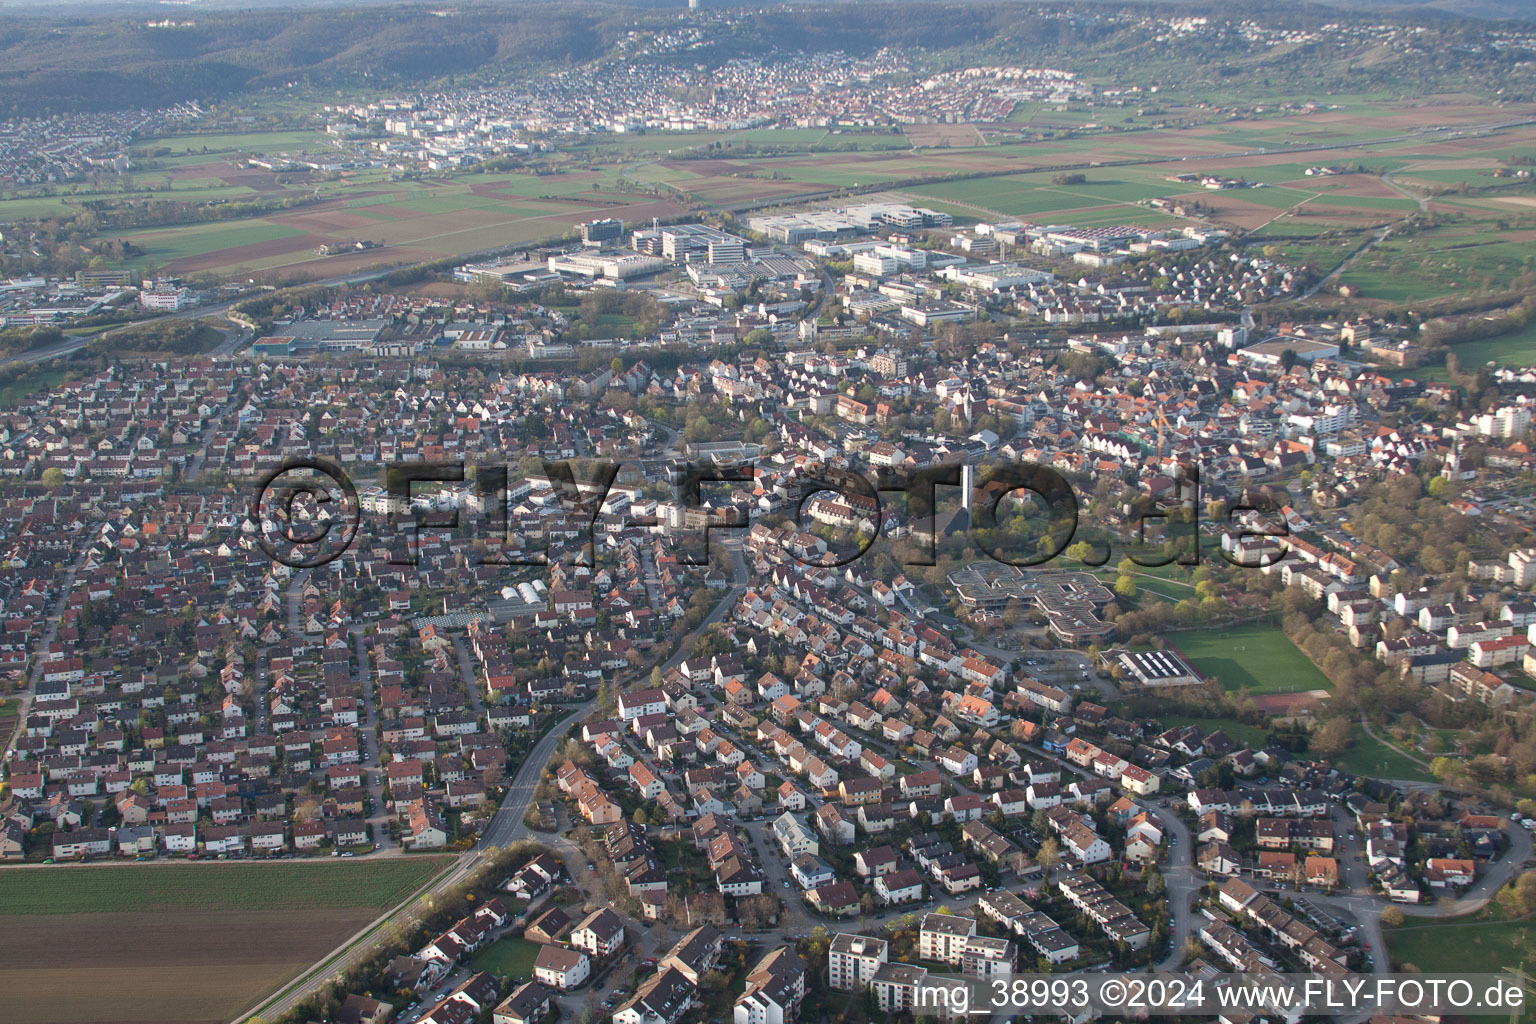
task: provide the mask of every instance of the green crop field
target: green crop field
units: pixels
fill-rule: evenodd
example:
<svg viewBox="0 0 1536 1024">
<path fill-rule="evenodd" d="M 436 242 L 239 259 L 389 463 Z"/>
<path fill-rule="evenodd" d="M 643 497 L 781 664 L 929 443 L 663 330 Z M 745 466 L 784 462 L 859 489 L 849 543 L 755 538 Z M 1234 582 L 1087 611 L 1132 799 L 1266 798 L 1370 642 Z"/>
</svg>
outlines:
<svg viewBox="0 0 1536 1024">
<path fill-rule="evenodd" d="M 40 915 L 178 908 L 213 910 L 279 909 L 285 907 L 352 907 L 388 909 L 401 901 L 449 864 L 449 857 L 410 857 L 349 862 L 215 863 L 90 867 L 68 866 L 0 870 L 0 915 Z"/>
<path fill-rule="evenodd" d="M 1169 643 L 1180 651 L 1207 677 L 1217 676 L 1226 691 L 1244 690 L 1256 694 L 1332 689 L 1330 682 L 1276 625 L 1252 624 L 1219 630 L 1182 632 L 1169 636 Z"/>
<path fill-rule="evenodd" d="M 162 262 L 200 256 L 264 242 L 297 236 L 304 233 L 297 229 L 261 220 L 248 220 L 237 223 L 213 223 L 122 234 L 122 238 L 146 250 L 148 260 Z"/>
<path fill-rule="evenodd" d="M 230 153 L 271 154 L 306 149 L 331 149 L 330 140 L 323 132 L 307 131 L 276 131 L 270 132 L 190 134 L 140 140 L 137 147 L 148 150 L 163 147 L 169 148 L 173 154 Z"/>
</svg>

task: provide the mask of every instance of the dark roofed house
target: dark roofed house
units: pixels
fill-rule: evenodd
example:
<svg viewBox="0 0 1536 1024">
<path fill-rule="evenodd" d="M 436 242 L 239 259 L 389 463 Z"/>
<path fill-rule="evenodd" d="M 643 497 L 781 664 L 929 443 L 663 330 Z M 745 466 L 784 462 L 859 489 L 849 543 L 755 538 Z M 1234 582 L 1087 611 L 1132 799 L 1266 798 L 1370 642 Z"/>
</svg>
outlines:
<svg viewBox="0 0 1536 1024">
<path fill-rule="evenodd" d="M 660 971 L 641 985 L 634 995 L 613 1013 L 614 1024 L 675 1024 L 692 1007 L 697 988 L 678 970 L 669 967 Z"/>
<path fill-rule="evenodd" d="M 557 906 L 541 914 L 526 927 L 523 933 L 524 938 L 537 943 L 549 943 L 561 940 L 571 929 L 573 922 L 564 909 Z"/>
<path fill-rule="evenodd" d="M 517 987 L 493 1011 L 493 1024 L 540 1024 L 549 1013 L 553 992 L 536 981 L 529 981 Z"/>
</svg>

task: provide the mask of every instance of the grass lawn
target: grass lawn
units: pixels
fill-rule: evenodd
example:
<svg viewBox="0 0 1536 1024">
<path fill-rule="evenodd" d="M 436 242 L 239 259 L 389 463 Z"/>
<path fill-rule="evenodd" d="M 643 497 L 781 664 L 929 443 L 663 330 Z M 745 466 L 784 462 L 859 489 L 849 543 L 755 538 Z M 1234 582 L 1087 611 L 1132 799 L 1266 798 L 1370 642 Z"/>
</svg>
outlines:
<svg viewBox="0 0 1536 1024">
<path fill-rule="evenodd" d="M 1505 967 L 1524 969 L 1528 978 L 1536 974 L 1536 919 L 1506 921 L 1501 907 L 1491 904 L 1479 913 L 1432 924 L 1423 924 L 1411 916 L 1403 927 L 1387 930 L 1386 938 L 1392 960 L 1397 963 L 1411 964 L 1428 974 L 1494 973 Z"/>
<path fill-rule="evenodd" d="M 162 146 L 170 149 L 173 156 L 179 154 L 226 153 L 232 151 L 262 154 L 305 149 L 329 150 L 334 148 L 328 136 L 320 131 L 260 131 L 245 133 L 227 133 L 189 134 L 139 140 L 136 147 L 148 150 Z"/>
<path fill-rule="evenodd" d="M 1230 691 L 1245 690 L 1252 693 L 1274 693 L 1332 689 L 1327 679 L 1276 625 L 1251 624 L 1215 631 L 1191 631 L 1174 634 L 1167 639 L 1205 675 L 1218 677 L 1224 689 Z"/>
<path fill-rule="evenodd" d="M 518 936 L 508 936 L 495 942 L 474 956 L 471 965 L 474 970 L 487 971 L 496 976 L 517 978 L 525 981 L 532 978 L 533 966 L 541 945 Z"/>
<path fill-rule="evenodd" d="M 1451 347 L 1448 351 L 1457 354 L 1464 372 L 1472 372 L 1490 361 L 1500 366 L 1523 367 L 1536 365 L 1536 324 L 1529 324 L 1522 330 L 1498 337 L 1468 342 Z"/>
<path fill-rule="evenodd" d="M 1336 766 L 1352 772 L 1382 778 L 1402 779 L 1424 781 L 1435 781 L 1430 773 L 1396 750 L 1370 737 L 1357 725 L 1354 730 L 1354 740 L 1352 746 L 1340 756 L 1331 759 Z"/>
<path fill-rule="evenodd" d="M 287 907 L 361 907 L 386 909 L 399 903 L 451 863 L 452 857 L 431 856 L 348 862 L 229 863 L 33 868 L 0 871 L 0 915 L 39 915 L 143 910 L 157 908 L 196 908 L 205 910 L 276 909 Z"/>
<path fill-rule="evenodd" d="M 34 367 L 27 372 L 0 388 L 0 404 L 12 406 L 33 395 L 45 390 L 50 391 L 74 375 L 70 370 L 62 368 L 41 369 Z"/>
</svg>

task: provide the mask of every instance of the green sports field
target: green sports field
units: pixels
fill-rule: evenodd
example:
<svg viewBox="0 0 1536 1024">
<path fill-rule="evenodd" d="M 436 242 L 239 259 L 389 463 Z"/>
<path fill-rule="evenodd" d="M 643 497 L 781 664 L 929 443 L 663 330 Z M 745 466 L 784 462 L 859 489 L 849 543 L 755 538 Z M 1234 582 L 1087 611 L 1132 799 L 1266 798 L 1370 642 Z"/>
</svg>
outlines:
<svg viewBox="0 0 1536 1024">
<path fill-rule="evenodd" d="M 1295 692 L 1332 689 L 1328 680 L 1276 625 L 1253 624 L 1218 630 L 1180 632 L 1169 637 L 1169 644 L 1183 653 L 1197 669 L 1207 677 L 1217 676 L 1226 691 L 1245 691 L 1255 694 Z"/>
</svg>

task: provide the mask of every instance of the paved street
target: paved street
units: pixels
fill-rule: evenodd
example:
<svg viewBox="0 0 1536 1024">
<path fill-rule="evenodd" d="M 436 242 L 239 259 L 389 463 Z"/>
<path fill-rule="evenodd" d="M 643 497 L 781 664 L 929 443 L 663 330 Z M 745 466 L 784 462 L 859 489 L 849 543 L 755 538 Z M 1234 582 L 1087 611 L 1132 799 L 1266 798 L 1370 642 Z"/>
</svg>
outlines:
<svg viewBox="0 0 1536 1024">
<path fill-rule="evenodd" d="M 363 696 L 365 715 L 364 726 L 361 731 L 362 762 L 366 767 L 366 782 L 372 801 L 372 812 L 368 820 L 379 849 L 386 852 L 397 849 L 399 845 L 391 834 L 389 828 L 392 818 L 386 807 L 384 771 L 379 764 L 376 729 L 379 721 L 376 683 L 372 672 L 369 647 L 365 630 L 356 626 L 352 631 L 355 651 L 357 679 Z"/>
</svg>

